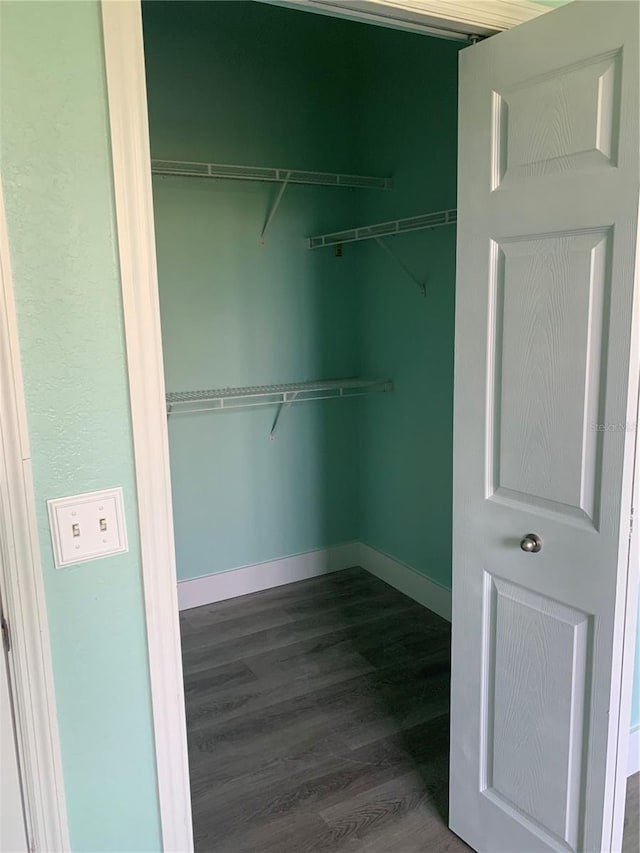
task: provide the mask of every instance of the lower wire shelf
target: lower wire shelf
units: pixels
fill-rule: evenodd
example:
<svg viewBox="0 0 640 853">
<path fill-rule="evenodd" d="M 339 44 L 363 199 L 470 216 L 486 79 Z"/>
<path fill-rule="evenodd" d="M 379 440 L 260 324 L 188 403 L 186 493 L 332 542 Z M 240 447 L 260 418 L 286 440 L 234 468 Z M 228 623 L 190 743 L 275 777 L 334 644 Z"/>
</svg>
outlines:
<svg viewBox="0 0 640 853">
<path fill-rule="evenodd" d="M 166 402 L 168 415 L 271 405 L 281 405 L 297 402 L 367 395 L 372 393 L 393 391 L 393 382 L 389 380 L 353 378 L 269 385 L 166 393 Z"/>
</svg>

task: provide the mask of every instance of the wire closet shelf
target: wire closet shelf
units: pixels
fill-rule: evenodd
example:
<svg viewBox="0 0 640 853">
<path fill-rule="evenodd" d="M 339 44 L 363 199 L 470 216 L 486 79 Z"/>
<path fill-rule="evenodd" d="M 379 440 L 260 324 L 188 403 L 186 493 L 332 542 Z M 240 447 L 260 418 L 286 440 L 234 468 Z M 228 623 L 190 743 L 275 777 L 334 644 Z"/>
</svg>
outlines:
<svg viewBox="0 0 640 853">
<path fill-rule="evenodd" d="M 313 249 L 345 243 L 372 239 L 378 240 L 383 237 L 454 224 L 457 222 L 457 209 L 454 208 L 407 218 L 389 221 L 373 225 L 358 227 L 308 238 L 308 248 Z"/>
<path fill-rule="evenodd" d="M 334 173 L 284 168 L 183 161 L 161 160 L 154 159 L 151 163 L 152 174 L 185 176 L 205 178 L 273 182 L 280 183 L 328 186 L 350 188 L 389 190 L 393 187 L 392 179 L 388 177 L 366 176 L 343 173 Z"/>
<path fill-rule="evenodd" d="M 343 379 L 257 386 L 166 393 L 167 415 L 189 413 L 271 405 L 282 405 L 297 402 L 359 396 L 379 392 L 389 392 L 393 390 L 393 382 L 388 379 L 370 379 L 349 378 Z"/>
</svg>

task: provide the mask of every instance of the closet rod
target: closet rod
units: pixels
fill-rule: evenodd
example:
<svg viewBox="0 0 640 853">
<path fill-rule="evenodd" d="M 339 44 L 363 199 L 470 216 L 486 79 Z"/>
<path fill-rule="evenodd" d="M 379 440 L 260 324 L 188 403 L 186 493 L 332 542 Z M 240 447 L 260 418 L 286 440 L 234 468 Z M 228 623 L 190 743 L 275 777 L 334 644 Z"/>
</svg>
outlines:
<svg viewBox="0 0 640 853">
<path fill-rule="evenodd" d="M 350 242 L 381 238 L 387 236 L 453 224 L 457 222 L 457 209 L 451 209 L 372 225 L 349 229 L 308 238 L 308 248 L 313 249 Z"/>
<path fill-rule="evenodd" d="M 183 161 L 159 160 L 153 159 L 151 163 L 153 175 L 172 175 L 209 178 L 272 182 L 368 189 L 390 190 L 393 185 L 392 179 L 388 177 L 366 176 L 341 173 L 333 173 L 270 167 L 237 165 Z"/>
<path fill-rule="evenodd" d="M 331 380 L 218 389 L 177 392 L 170 392 L 166 394 L 167 415 L 237 408 L 287 404 L 297 402 L 356 396 L 378 392 L 389 392 L 393 390 L 393 382 L 388 379 L 347 378 Z"/>
</svg>

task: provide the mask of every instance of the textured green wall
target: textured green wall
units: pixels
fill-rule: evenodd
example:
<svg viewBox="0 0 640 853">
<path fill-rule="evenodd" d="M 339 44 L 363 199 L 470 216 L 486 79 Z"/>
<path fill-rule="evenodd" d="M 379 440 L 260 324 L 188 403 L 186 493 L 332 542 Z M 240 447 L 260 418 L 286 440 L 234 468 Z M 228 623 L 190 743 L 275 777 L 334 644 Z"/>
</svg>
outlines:
<svg viewBox="0 0 640 853">
<path fill-rule="evenodd" d="M 286 191 L 263 248 L 257 243 L 262 224 L 278 189 L 277 185 L 156 176 L 154 197 L 166 381 L 169 390 L 255 385 L 350 376 L 358 373 L 358 283 L 355 257 L 334 265 L 332 253 L 308 251 L 304 235 L 352 223 L 363 193 L 332 188 L 293 186 Z M 155 157 L 349 172 L 357 168 L 357 54 L 349 48 L 356 25 L 251 3 L 180 3 L 145 4 L 144 17 L 152 152 Z M 184 579 L 357 539 L 357 417 L 360 400 L 297 404 L 285 413 L 274 442 L 267 440 L 276 411 L 274 407 L 171 417 L 169 423 L 178 574 Z"/>
<path fill-rule="evenodd" d="M 436 581 L 450 587 L 451 571 L 452 421 L 455 259 L 455 226 L 389 238 L 388 245 L 420 280 L 427 283 L 426 299 L 398 264 L 372 242 L 357 248 L 362 260 L 362 344 L 365 373 L 389 372 L 397 388 L 388 405 L 375 398 L 368 398 L 362 420 L 363 449 L 360 506 L 362 540 L 400 560 Z M 361 145 L 367 168 L 393 171 L 395 184 L 392 205 L 383 208 L 375 199 L 368 199 L 366 222 L 409 216 L 456 207 L 457 109 L 457 43 L 389 30 L 365 28 L 362 47 L 371 58 L 361 129 Z"/>
<path fill-rule="evenodd" d="M 0 162 L 6 208 L 33 463 L 37 510 L 71 840 L 74 851 L 159 851 L 159 826 L 132 460 L 127 382 L 116 247 L 99 4 L 88 2 L 1 2 Z M 58 571 L 53 567 L 45 499 L 117 485 L 124 486 L 130 553 Z"/>
<path fill-rule="evenodd" d="M 393 238 L 393 246 L 430 282 L 427 301 L 375 244 L 346 245 L 344 257 L 305 249 L 304 234 L 455 206 L 457 44 L 289 10 L 242 2 L 209 4 L 181 2 L 144 5 L 152 150 L 156 157 L 394 174 L 397 186 L 390 194 L 296 187 L 288 190 L 264 249 L 256 240 L 274 189 L 266 185 L 156 177 L 154 193 L 167 388 L 174 390 L 354 375 L 392 376 L 398 383 L 395 395 L 292 407 L 274 444 L 265 441 L 275 410 L 190 415 L 169 419 L 179 578 L 189 578 L 361 537 L 444 584 L 450 580 L 451 434 L 453 332 L 454 229 Z"/>
</svg>

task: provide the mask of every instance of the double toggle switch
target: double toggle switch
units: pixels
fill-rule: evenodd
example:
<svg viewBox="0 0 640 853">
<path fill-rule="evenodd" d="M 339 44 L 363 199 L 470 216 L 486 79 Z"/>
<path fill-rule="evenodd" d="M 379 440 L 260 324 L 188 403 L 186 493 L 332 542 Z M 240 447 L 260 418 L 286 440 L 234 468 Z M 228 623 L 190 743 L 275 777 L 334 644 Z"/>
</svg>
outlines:
<svg viewBox="0 0 640 853">
<path fill-rule="evenodd" d="M 107 490 L 47 501 L 55 563 L 57 568 L 63 568 L 69 565 L 128 551 L 123 504 L 123 495 L 121 487 Z"/>
</svg>

